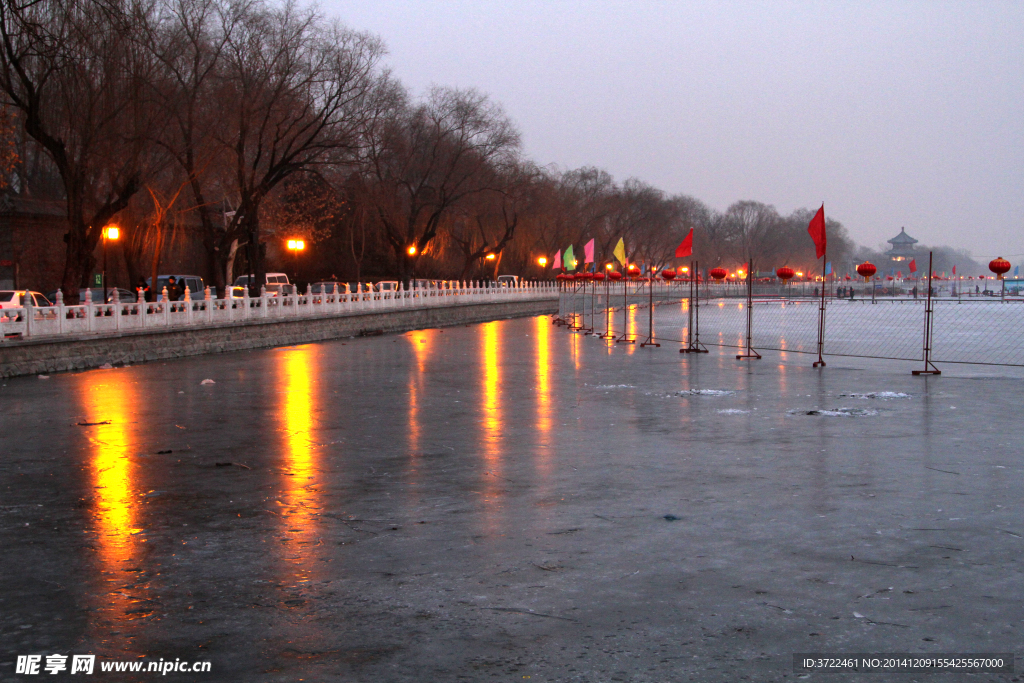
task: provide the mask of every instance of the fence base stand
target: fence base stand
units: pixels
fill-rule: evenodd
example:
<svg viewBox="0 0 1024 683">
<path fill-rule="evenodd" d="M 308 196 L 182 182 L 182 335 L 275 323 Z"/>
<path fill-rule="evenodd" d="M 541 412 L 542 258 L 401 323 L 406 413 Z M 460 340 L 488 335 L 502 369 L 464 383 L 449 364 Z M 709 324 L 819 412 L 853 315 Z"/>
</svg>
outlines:
<svg viewBox="0 0 1024 683">
<path fill-rule="evenodd" d="M 824 367 L 826 366 L 826 362 L 823 360 L 819 360 L 814 362 L 812 366 L 813 368 Z"/>
<path fill-rule="evenodd" d="M 679 349 L 679 353 L 709 353 L 708 349 L 698 345 L 686 347 Z"/>
<path fill-rule="evenodd" d="M 930 361 L 926 361 L 925 369 L 921 370 L 916 370 L 912 371 L 912 376 L 927 375 L 941 375 L 941 371 Z"/>
<path fill-rule="evenodd" d="M 652 337 L 648 337 L 647 340 L 640 344 L 641 348 L 648 346 L 661 347 L 660 343 L 654 342 Z"/>
<path fill-rule="evenodd" d="M 763 357 L 752 348 L 748 348 L 744 354 L 737 354 L 736 357 L 737 360 L 744 359 L 760 359 Z"/>
<path fill-rule="evenodd" d="M 624 335 L 622 337 L 615 340 L 616 343 L 621 343 L 636 344 L 636 339 L 630 339 Z"/>
</svg>

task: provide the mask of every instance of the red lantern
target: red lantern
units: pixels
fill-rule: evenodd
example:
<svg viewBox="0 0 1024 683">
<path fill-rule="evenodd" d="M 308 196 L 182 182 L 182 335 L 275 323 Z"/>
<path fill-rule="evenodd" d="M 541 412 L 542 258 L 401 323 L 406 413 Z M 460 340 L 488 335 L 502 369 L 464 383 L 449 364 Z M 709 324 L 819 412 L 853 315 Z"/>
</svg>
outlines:
<svg viewBox="0 0 1024 683">
<path fill-rule="evenodd" d="M 641 275 L 639 268 L 635 265 L 630 265 L 628 268 L 628 276 L 633 279 L 638 279 Z"/>
<path fill-rule="evenodd" d="M 878 270 L 875 265 L 869 262 L 865 262 L 855 267 L 858 274 L 865 278 L 866 283 Z"/>
<path fill-rule="evenodd" d="M 786 267 L 777 268 L 776 273 L 777 277 L 785 282 L 794 277 L 795 272 L 792 268 Z"/>
<path fill-rule="evenodd" d="M 661 277 L 667 281 L 672 281 L 676 276 L 675 270 L 671 269 L 666 269 L 661 272 Z"/>
<path fill-rule="evenodd" d="M 728 275 L 728 271 L 725 268 L 717 267 L 710 270 L 708 274 L 715 280 L 722 280 Z"/>
<path fill-rule="evenodd" d="M 890 281 L 894 280 L 893 276 L 886 276 L 886 278 L 889 282 Z"/>
<path fill-rule="evenodd" d="M 1011 263 L 1001 257 L 998 257 L 989 263 L 989 269 L 994 273 L 996 273 L 998 279 L 1002 280 L 1005 273 L 1009 271 L 1011 267 Z"/>
<path fill-rule="evenodd" d="M 592 279 L 597 281 L 601 281 L 605 279 L 605 274 L 602 272 L 596 272 L 592 274 Z"/>
<path fill-rule="evenodd" d="M 620 280 L 623 277 L 621 272 L 615 271 L 611 271 L 608 273 L 608 277 L 613 280 L 616 281 Z"/>
</svg>

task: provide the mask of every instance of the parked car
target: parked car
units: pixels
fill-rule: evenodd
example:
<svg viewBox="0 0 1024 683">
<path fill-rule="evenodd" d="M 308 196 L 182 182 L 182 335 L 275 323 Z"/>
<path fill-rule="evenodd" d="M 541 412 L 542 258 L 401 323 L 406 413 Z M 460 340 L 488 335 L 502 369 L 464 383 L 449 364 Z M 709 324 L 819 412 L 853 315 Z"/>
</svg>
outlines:
<svg viewBox="0 0 1024 683">
<path fill-rule="evenodd" d="M 333 294 L 335 285 L 337 285 L 338 294 L 343 294 L 350 291 L 348 284 L 344 282 L 332 281 L 321 281 L 310 284 L 310 291 L 314 294 Z"/>
<path fill-rule="evenodd" d="M 39 307 L 42 306 L 50 306 L 53 304 L 41 293 L 28 290 L 4 290 L 0 292 L 0 309 L 9 308 L 18 308 L 22 307 L 25 295 L 31 295 L 32 299 L 32 305 Z"/>
<path fill-rule="evenodd" d="M 396 292 L 399 288 L 399 281 L 381 281 L 373 285 L 374 291 L 381 292 Z"/>
<path fill-rule="evenodd" d="M 267 293 L 273 296 L 284 295 L 289 295 L 293 293 L 294 289 L 290 283 L 287 275 L 283 273 L 265 273 L 265 284 Z M 250 275 L 244 275 L 236 278 L 234 285 L 248 287 L 250 284 Z"/>
<path fill-rule="evenodd" d="M 519 281 L 518 276 L 512 275 L 501 275 L 497 277 L 497 282 L 500 287 L 518 287 Z"/>
<path fill-rule="evenodd" d="M 84 304 L 86 300 L 86 292 L 91 290 L 91 298 L 94 303 L 101 303 L 103 299 L 103 288 L 99 287 L 79 288 L 79 303 Z M 116 288 L 120 302 L 125 303 L 135 303 L 137 299 L 136 292 L 123 288 Z M 56 302 L 57 298 L 57 289 L 46 293 L 46 298 L 52 302 Z M 113 300 L 113 292 L 115 288 L 111 287 L 107 289 L 107 304 Z"/>
</svg>

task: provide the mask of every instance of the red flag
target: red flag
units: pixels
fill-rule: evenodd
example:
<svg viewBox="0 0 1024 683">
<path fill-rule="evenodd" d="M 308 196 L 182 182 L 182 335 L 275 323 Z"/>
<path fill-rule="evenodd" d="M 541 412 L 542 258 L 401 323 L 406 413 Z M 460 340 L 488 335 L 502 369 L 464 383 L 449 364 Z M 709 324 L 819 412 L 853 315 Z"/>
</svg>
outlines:
<svg viewBox="0 0 1024 683">
<path fill-rule="evenodd" d="M 956 275 L 956 268 L 955 264 L 952 268 L 952 274 L 955 275 Z"/>
<path fill-rule="evenodd" d="M 693 229 L 692 227 L 688 234 L 677 248 L 675 251 L 675 258 L 684 258 L 692 255 L 692 249 Z"/>
<path fill-rule="evenodd" d="M 826 233 L 824 209 L 822 205 L 809 224 L 808 232 L 815 244 L 816 248 L 816 258 L 820 258 L 825 255 L 827 242 Z"/>
<path fill-rule="evenodd" d="M 908 268 L 910 273 L 913 273 L 917 272 L 916 261 L 916 259 L 912 259 L 908 264 Z"/>
</svg>

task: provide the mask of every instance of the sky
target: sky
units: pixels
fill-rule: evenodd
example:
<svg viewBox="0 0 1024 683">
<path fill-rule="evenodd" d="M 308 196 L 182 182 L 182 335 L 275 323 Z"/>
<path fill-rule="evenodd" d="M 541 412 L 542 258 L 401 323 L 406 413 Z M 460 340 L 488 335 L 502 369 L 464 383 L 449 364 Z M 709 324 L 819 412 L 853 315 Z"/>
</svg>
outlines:
<svg viewBox="0 0 1024 683">
<path fill-rule="evenodd" d="M 388 46 L 387 64 L 414 94 L 421 95 L 433 84 L 477 88 L 499 102 L 521 130 L 525 154 L 539 164 L 561 167 L 600 166 L 620 181 L 634 176 L 669 193 L 690 195 L 721 211 L 735 201 L 750 199 L 774 205 L 782 214 L 824 203 L 827 216 L 841 221 L 857 243 L 876 248 L 904 228 L 923 243 L 964 248 L 983 260 L 1001 255 L 1017 263 L 1024 257 L 1024 3 L 976 0 L 960 2 L 683 2 L 524 0 L 321 0 L 321 10 L 352 28 L 379 34 Z"/>
</svg>

